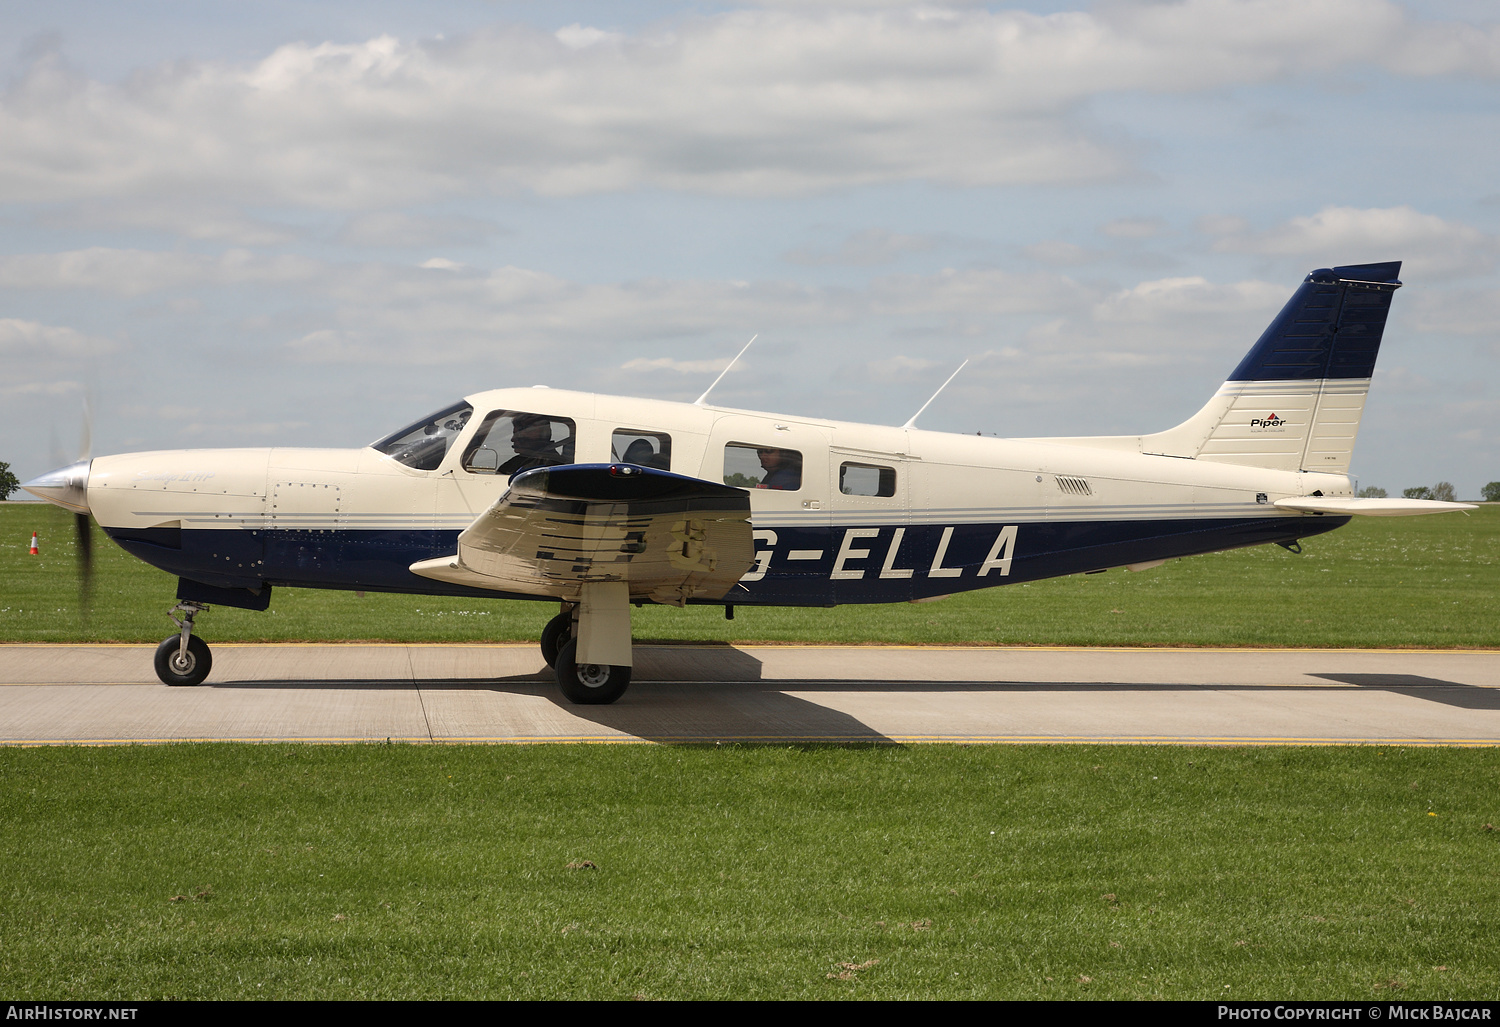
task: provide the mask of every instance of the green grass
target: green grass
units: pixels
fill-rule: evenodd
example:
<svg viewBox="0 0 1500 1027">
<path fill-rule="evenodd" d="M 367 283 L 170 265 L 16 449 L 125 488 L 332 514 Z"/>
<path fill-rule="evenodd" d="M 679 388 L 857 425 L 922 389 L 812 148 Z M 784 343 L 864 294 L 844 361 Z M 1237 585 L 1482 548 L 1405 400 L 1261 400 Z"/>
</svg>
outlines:
<svg viewBox="0 0 1500 1027">
<path fill-rule="evenodd" d="M 0 993 L 23 998 L 1063 998 L 1492 999 L 1500 990 L 1493 927 L 1500 887 L 1500 766 L 1493 750 L 1384 748 L 1206 749 L 1127 747 L 207 746 L 1 750 Z"/>
<path fill-rule="evenodd" d="M 736 621 L 726 624 L 720 609 L 644 607 L 634 614 L 636 640 L 1127 645 L 1500 646 L 1500 505 L 1489 505 L 1470 515 L 1358 520 L 1343 529 L 1307 540 L 1301 557 L 1271 546 L 1184 559 L 1138 575 L 1119 571 L 959 594 L 940 603 L 842 607 L 830 610 L 738 607 Z M 0 502 L 0 641 L 158 641 L 174 630 L 164 614 L 174 603 L 175 579 L 125 554 L 96 531 L 97 586 L 88 624 L 80 619 L 70 515 L 54 507 Z M 349 640 L 446 641 L 533 641 L 553 609 L 550 604 L 277 589 L 270 611 L 260 614 L 217 607 L 198 621 L 209 641 Z M 32 530 L 42 533 L 42 556 L 26 555 Z"/>
</svg>

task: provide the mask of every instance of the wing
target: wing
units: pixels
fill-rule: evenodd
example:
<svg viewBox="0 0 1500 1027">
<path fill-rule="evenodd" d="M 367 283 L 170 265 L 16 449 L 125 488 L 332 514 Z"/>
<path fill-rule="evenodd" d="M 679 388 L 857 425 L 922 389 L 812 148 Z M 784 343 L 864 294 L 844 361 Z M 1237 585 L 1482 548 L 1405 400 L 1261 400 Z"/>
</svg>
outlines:
<svg viewBox="0 0 1500 1027">
<path fill-rule="evenodd" d="M 629 464 L 579 464 L 527 470 L 514 476 L 507 491 L 459 535 L 456 554 L 411 564 L 412 573 L 465 586 L 566 599 L 576 599 L 585 583 L 627 581 L 631 598 L 680 605 L 689 599 L 722 599 L 753 563 L 749 492 L 742 489 Z"/>
</svg>

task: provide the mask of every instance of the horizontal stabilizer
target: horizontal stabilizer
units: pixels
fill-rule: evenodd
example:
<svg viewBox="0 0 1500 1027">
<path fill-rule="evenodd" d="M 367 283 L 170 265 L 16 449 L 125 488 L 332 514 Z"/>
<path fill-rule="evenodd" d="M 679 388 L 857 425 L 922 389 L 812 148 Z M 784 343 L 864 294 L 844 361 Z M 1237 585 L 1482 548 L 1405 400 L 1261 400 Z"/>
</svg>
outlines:
<svg viewBox="0 0 1500 1027">
<path fill-rule="evenodd" d="M 1354 498 L 1305 497 L 1276 500 L 1274 504 L 1277 508 L 1312 513 L 1317 513 L 1392 517 L 1397 516 L 1411 516 L 1478 509 L 1475 504 L 1398 498 Z"/>
</svg>

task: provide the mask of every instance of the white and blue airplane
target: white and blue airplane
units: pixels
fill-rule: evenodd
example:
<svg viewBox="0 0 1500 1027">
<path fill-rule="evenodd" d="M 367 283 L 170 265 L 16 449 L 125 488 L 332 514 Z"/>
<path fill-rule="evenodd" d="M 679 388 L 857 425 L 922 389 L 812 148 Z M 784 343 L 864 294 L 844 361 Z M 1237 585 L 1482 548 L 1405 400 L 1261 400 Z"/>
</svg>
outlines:
<svg viewBox="0 0 1500 1027">
<path fill-rule="evenodd" d="M 1172 429 L 1135 436 L 1001 439 L 895 427 L 743 411 L 708 404 L 632 399 L 536 387 L 477 392 L 362 449 L 279 448 L 159 451 L 85 459 L 24 484 L 29 491 L 77 513 L 86 536 L 88 515 L 124 550 L 179 578 L 174 633 L 156 651 L 156 673 L 170 686 L 202 683 L 212 660 L 193 619 L 212 604 L 265 611 L 277 586 L 552 601 L 561 605 L 541 633 L 541 648 L 566 697 L 576 703 L 612 703 L 626 690 L 632 668 L 630 607 L 646 603 L 740 605 L 826 606 L 930 600 L 961 591 L 1116 568 L 1149 569 L 1173 558 L 1268 543 L 1286 546 L 1341 526 L 1356 514 L 1387 516 L 1473 509 L 1470 504 L 1354 497 L 1348 466 L 1401 263 L 1389 262 L 1314 270 L 1203 409 Z"/>
</svg>

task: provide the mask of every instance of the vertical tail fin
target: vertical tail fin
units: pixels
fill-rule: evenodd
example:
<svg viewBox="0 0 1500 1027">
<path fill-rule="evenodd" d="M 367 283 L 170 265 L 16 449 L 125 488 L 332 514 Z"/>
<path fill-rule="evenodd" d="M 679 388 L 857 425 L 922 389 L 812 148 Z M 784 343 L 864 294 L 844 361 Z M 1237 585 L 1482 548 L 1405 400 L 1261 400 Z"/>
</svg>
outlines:
<svg viewBox="0 0 1500 1027">
<path fill-rule="evenodd" d="M 1141 437 L 1141 451 L 1276 469 L 1347 473 L 1357 431 L 1394 290 L 1399 288 L 1400 261 L 1317 269 L 1310 274 L 1210 402 L 1188 421 L 1168 431 Z"/>
</svg>

